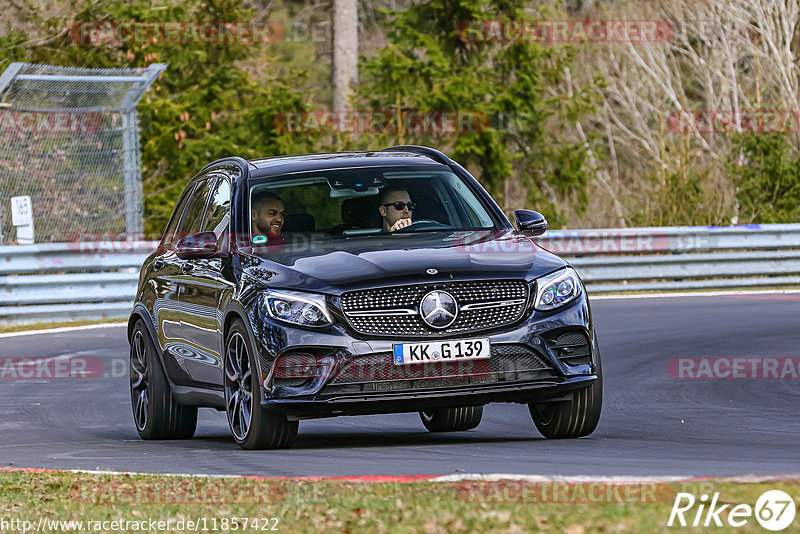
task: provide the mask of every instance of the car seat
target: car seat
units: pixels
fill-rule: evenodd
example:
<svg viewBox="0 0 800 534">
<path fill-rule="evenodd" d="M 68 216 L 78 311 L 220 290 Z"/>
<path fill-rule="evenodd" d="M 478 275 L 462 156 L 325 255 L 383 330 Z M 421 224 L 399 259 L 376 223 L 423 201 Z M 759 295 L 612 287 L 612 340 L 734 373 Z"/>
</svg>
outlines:
<svg viewBox="0 0 800 534">
<path fill-rule="evenodd" d="M 298 214 L 292 214 L 285 217 L 283 228 L 283 232 L 315 232 L 315 219 L 311 214 L 305 213 L 300 213 Z"/>
<path fill-rule="evenodd" d="M 376 197 L 357 197 L 345 200 L 342 204 L 341 209 L 341 215 L 343 223 L 342 228 L 344 230 L 367 228 L 380 228 L 382 225 L 382 220 L 376 204 Z"/>
</svg>

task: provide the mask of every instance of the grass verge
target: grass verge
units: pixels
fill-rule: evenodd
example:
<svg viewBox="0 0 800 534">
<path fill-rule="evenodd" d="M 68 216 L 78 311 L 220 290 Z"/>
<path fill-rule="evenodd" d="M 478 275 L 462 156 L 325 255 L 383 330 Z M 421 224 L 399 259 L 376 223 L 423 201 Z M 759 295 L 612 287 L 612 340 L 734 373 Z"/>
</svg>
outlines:
<svg viewBox="0 0 800 534">
<path fill-rule="evenodd" d="M 250 532 L 413 532 L 436 533 L 469 532 L 548 532 L 574 534 L 593 532 L 672 532 L 685 529 L 666 527 L 677 492 L 692 493 L 699 500 L 701 495 L 719 494 L 718 505 L 731 504 L 719 517 L 725 526 L 697 527 L 691 531 L 738 532 L 765 532 L 752 515 L 741 528 L 730 527 L 727 522 L 730 509 L 739 502 L 754 507 L 760 495 L 768 490 L 781 489 L 800 503 L 800 480 L 742 483 L 716 480 L 662 484 L 555 483 L 463 481 L 457 482 L 360 483 L 337 480 L 296 480 L 81 474 L 57 472 L 0 472 L 0 532 L 22 532 L 23 521 L 30 521 L 30 528 L 37 530 L 41 517 L 53 521 L 82 521 L 82 531 L 160 530 L 149 521 L 166 521 L 163 531 Z M 48 523 L 39 532 L 76 531 L 68 525 Z M 696 504 L 685 516 L 690 526 L 698 509 Z M 785 532 L 796 531 L 800 516 Z M 111 521 L 138 522 L 124 524 Z"/>
</svg>

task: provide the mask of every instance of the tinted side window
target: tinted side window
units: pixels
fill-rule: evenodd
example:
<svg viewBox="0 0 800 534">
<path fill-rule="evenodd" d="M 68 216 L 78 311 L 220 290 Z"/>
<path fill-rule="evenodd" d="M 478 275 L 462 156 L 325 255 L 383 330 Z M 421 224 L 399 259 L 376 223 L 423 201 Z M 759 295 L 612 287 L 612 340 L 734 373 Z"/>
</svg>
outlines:
<svg viewBox="0 0 800 534">
<path fill-rule="evenodd" d="M 196 187 L 196 183 L 186 188 L 183 195 L 181 196 L 164 233 L 164 244 L 174 244 L 176 241 L 176 234 L 177 230 L 180 226 L 186 206 L 189 200 L 192 196 L 192 190 Z"/>
<path fill-rule="evenodd" d="M 206 179 L 198 183 L 187 208 L 179 232 L 181 238 L 194 233 L 201 232 L 210 190 L 214 182 L 210 179 Z"/>
<path fill-rule="evenodd" d="M 218 239 L 226 229 L 229 221 L 230 205 L 231 201 L 230 196 L 231 193 L 230 186 L 226 179 L 220 178 L 214 191 L 211 196 L 209 205 L 202 231 L 214 231 Z"/>
</svg>

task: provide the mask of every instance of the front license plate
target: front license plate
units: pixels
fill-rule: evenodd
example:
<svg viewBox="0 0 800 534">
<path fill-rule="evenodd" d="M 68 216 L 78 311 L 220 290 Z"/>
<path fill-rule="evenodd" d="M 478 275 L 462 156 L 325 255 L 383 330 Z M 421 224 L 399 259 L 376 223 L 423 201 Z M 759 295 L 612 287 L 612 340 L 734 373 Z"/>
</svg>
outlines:
<svg viewBox="0 0 800 534">
<path fill-rule="evenodd" d="M 437 341 L 425 343 L 399 343 L 393 345 L 394 365 L 400 365 L 431 362 L 463 360 L 486 359 L 490 357 L 490 343 L 488 338 L 475 339 L 442 341 Z"/>
</svg>

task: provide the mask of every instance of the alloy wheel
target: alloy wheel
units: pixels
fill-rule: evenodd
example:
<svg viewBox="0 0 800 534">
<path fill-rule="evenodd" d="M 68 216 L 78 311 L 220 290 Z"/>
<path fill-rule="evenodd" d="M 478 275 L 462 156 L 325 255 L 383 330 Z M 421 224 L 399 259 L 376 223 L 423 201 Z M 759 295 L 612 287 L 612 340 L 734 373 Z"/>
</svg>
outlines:
<svg viewBox="0 0 800 534">
<path fill-rule="evenodd" d="M 137 330 L 133 337 L 133 341 L 131 345 L 130 368 L 130 383 L 132 399 L 133 413 L 136 426 L 139 431 L 144 431 L 148 421 L 149 395 L 148 365 L 146 344 L 143 333 Z"/>
<path fill-rule="evenodd" d="M 252 377 L 249 356 L 243 336 L 238 332 L 234 332 L 227 343 L 225 365 L 225 396 L 226 410 L 230 427 L 234 436 L 237 441 L 242 441 L 246 439 L 252 422 L 253 398 L 251 381 Z"/>
</svg>

